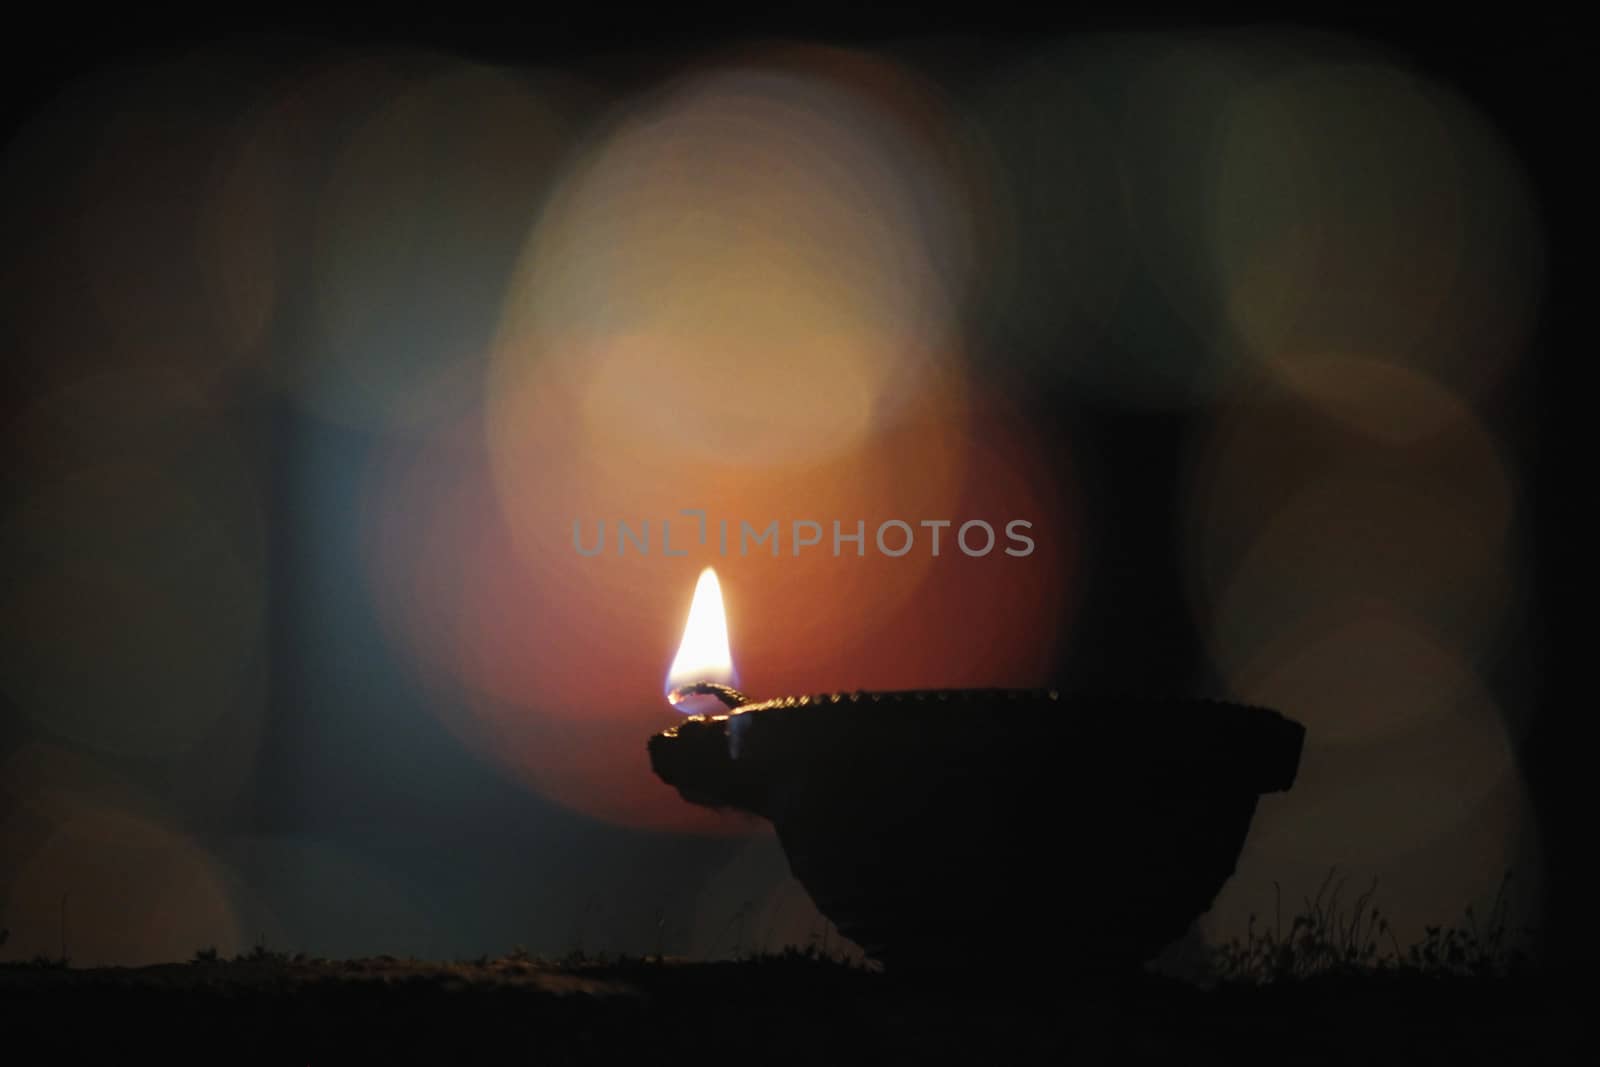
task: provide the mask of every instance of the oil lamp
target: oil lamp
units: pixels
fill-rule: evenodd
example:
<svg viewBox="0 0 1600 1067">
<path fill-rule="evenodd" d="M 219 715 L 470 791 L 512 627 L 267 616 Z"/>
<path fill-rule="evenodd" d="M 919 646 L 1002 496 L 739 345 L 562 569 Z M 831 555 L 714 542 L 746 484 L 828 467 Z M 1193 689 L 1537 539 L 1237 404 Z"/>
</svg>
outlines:
<svg viewBox="0 0 1600 1067">
<path fill-rule="evenodd" d="M 668 676 L 668 699 L 689 717 L 649 739 L 653 771 L 690 803 L 753 813 L 772 821 L 794 875 L 838 929 L 893 973 L 1048 960 L 1062 973 L 1097 975 L 1136 968 L 1186 931 L 1232 875 L 1260 794 L 1290 789 L 1298 767 L 1305 728 L 1273 710 L 1205 700 L 1116 698 L 1051 690 L 989 689 L 828 693 L 752 701 L 737 690 L 718 582 L 708 567 L 697 584 L 682 645 Z M 997 937 L 1001 919 L 1024 922 L 1025 936 Z"/>
</svg>

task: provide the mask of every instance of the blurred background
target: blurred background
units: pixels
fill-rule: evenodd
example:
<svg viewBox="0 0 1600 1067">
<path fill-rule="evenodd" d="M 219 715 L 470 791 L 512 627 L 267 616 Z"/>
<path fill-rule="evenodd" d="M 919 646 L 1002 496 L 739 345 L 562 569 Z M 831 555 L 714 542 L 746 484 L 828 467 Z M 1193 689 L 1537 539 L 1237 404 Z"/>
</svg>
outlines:
<svg viewBox="0 0 1600 1067">
<path fill-rule="evenodd" d="M 48 29 L 15 68 L 0 176 L 7 479 L 0 564 L 0 917 L 6 958 L 67 955 L 78 965 L 188 959 L 200 947 L 466 958 L 510 949 L 723 955 L 840 940 L 807 902 L 765 826 L 690 808 L 648 771 L 644 740 L 676 719 L 661 693 L 700 568 L 719 568 L 742 687 L 757 697 L 843 689 L 999 685 L 1230 698 L 1285 710 L 1311 731 L 1295 790 L 1263 800 L 1237 873 L 1193 938 L 1222 940 L 1338 871 L 1377 894 L 1403 940 L 1491 901 L 1509 870 L 1517 919 L 1560 934 L 1546 950 L 1577 952 L 1575 721 L 1555 613 L 1554 477 L 1573 326 L 1566 202 L 1576 63 L 1566 27 L 1157 21 L 970 25 L 891 14 L 782 26 L 677 14 L 639 23 L 161 25 Z M 686 507 L 737 523 L 866 521 L 867 553 L 727 554 L 687 538 Z M 1030 556 L 874 552 L 870 530 L 890 519 L 1033 523 Z M 575 551 L 572 526 L 668 521 L 684 554 Z"/>
</svg>

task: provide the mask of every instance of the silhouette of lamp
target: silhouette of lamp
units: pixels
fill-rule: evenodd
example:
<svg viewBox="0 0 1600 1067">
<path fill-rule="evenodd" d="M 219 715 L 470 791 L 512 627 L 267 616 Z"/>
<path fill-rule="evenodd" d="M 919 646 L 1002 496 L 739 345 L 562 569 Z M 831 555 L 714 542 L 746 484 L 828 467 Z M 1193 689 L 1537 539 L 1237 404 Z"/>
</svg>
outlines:
<svg viewBox="0 0 1600 1067">
<path fill-rule="evenodd" d="M 771 821 L 795 876 L 824 915 L 869 955 L 894 973 L 1048 959 L 1059 972 L 1093 975 L 1132 970 L 1182 935 L 1209 906 L 1234 870 L 1260 794 L 1290 789 L 1298 767 L 1305 728 L 1273 710 L 1202 700 L 1121 700 L 1043 690 L 952 690 L 833 693 L 752 701 L 736 689 L 719 587 L 709 567 L 700 577 L 680 652 L 669 675 L 669 700 L 689 717 L 649 739 L 653 771 L 690 803 L 757 814 Z"/>
</svg>

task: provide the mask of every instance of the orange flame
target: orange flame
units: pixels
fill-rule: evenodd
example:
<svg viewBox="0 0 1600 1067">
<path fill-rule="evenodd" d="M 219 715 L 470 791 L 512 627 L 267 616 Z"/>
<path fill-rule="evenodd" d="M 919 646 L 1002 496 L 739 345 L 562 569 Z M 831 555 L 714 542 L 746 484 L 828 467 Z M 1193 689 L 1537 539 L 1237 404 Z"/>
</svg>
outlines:
<svg viewBox="0 0 1600 1067">
<path fill-rule="evenodd" d="M 679 687 L 708 682 L 729 686 L 738 685 L 730 650 L 726 614 L 719 582 L 713 568 L 707 566 L 699 575 L 680 646 L 667 675 L 666 688 L 669 700 L 682 711 L 691 714 L 698 713 L 700 701 L 680 698 L 674 691 Z"/>
</svg>

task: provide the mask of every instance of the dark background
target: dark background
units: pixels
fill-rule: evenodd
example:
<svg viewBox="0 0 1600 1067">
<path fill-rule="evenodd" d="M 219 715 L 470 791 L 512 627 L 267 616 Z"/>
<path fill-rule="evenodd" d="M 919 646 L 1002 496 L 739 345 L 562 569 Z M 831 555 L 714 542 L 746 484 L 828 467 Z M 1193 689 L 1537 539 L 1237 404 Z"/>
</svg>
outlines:
<svg viewBox="0 0 1600 1067">
<path fill-rule="evenodd" d="M 271 902 L 267 918 L 237 936 L 284 938 L 318 952 L 468 955 L 521 943 L 550 952 L 579 943 L 643 952 L 658 946 L 717 956 L 755 943 L 744 910 L 780 876 L 773 853 L 729 841 L 609 827 L 557 806 L 461 752 L 423 709 L 430 698 L 407 690 L 377 623 L 346 593 L 366 549 L 339 500 L 359 483 L 372 436 L 312 419 L 270 390 L 242 393 L 227 411 L 246 431 L 265 484 L 268 583 L 264 723 L 248 800 L 207 833 L 237 831 L 278 841 L 315 830 L 316 846 L 214 850 Z M 751 37 L 797 38 L 872 48 L 934 38 L 946 71 L 984 65 L 1047 36 L 1104 32 L 1337 31 L 1454 90 L 1486 117 L 1523 165 L 1542 217 L 1546 271 L 1538 325 L 1491 402 L 1493 421 L 1519 490 L 1523 620 L 1485 684 L 1526 719 L 1515 753 L 1536 818 L 1542 856 L 1541 949 L 1551 958 L 1582 959 L 1589 948 L 1584 816 L 1577 665 L 1586 661 L 1559 620 L 1582 617 L 1567 606 L 1577 584 L 1569 542 L 1582 486 L 1574 484 L 1581 295 L 1579 166 L 1589 123 L 1579 115 L 1578 33 L 1571 25 L 1496 18 L 1307 19 L 1291 23 L 1245 11 L 1212 18 L 1020 16 L 996 7 L 849 12 L 813 4 L 799 10 L 586 11 L 473 19 L 268 15 L 43 17 L 42 25 L 14 35 L 6 69 L 8 132 L 22 129 L 66 86 L 109 65 L 217 45 L 271 71 L 342 47 L 419 46 L 482 61 L 584 71 L 617 95 Z M 1200 631 L 1185 603 L 1179 500 L 1191 442 L 1207 412 L 1102 404 L 1059 382 L 1017 399 L 1041 434 L 1093 461 L 1074 464 L 1093 521 L 1085 533 L 1087 566 L 1072 639 L 1057 649 L 1053 674 L 1088 689 L 1217 687 Z M 19 417 L 52 367 L 12 338 L 5 365 L 7 423 Z M 33 261 L 16 252 L 38 180 L 9 181 L 4 284 L 21 289 Z M 412 740 L 386 748 L 363 734 L 387 720 L 363 713 L 339 725 L 327 707 L 389 706 Z M 800 938 L 818 928 L 800 902 L 785 902 L 764 921 Z M 14 752 L 36 735 L 11 696 L 0 744 Z M 19 446 L 7 450 L 20 487 L 44 460 Z M 293 457 L 301 447 L 316 451 L 320 485 L 310 487 Z M 20 857 L 34 838 L 19 830 L 0 841 Z M 288 516 L 316 512 L 325 540 Z M 28 802 L 21 789 L 7 796 L 11 818 Z M 20 944 L 26 919 L 2 915 Z M 426 750 L 426 789 L 413 777 Z M 8 671 L 29 650 L 7 648 Z"/>
</svg>

